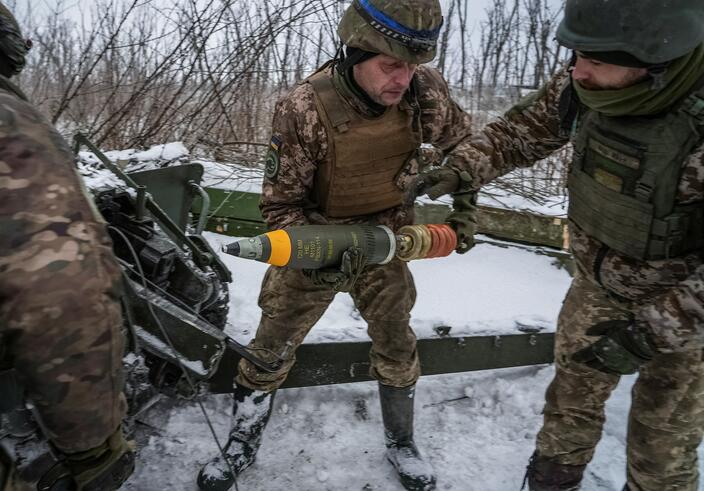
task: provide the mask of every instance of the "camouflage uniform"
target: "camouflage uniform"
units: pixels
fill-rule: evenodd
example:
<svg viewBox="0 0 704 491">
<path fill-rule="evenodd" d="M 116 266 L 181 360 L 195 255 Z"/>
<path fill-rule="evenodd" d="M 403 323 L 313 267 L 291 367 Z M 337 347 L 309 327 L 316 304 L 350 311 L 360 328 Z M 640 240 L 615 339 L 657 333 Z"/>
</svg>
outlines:
<svg viewBox="0 0 704 491">
<path fill-rule="evenodd" d="M 704 365 L 701 359 L 704 330 L 704 260 L 700 252 L 663 260 L 638 260 L 617 252 L 584 233 L 576 224 L 570 223 L 571 246 L 578 269 L 559 316 L 555 350 L 556 376 L 548 389 L 544 425 L 538 436 L 537 451 L 561 464 L 580 465 L 588 463 L 599 440 L 604 419 L 604 404 L 620 378 L 574 362 L 571 355 L 594 342 L 594 337 L 584 335 L 586 329 L 601 321 L 636 317 L 649 325 L 660 352 L 642 368 L 634 389 L 628 432 L 628 485 L 633 491 L 698 490 L 697 450 L 704 425 Z M 568 71 L 561 71 L 534 96 L 528 98 L 456 149 L 450 164 L 471 174 L 473 187 L 477 188 L 516 168 L 529 166 L 568 143 L 569 135 L 561 129 L 558 101 L 569 80 Z M 687 203 L 704 200 L 704 145 L 687 157 L 678 188 L 677 203 Z"/>
<path fill-rule="evenodd" d="M 273 229 L 308 224 L 381 224 L 396 230 L 402 226 L 413 223 L 413 205 L 408 203 L 370 215 L 336 218 L 325 215 L 313 202 L 316 168 L 331 158 L 326 130 L 317 111 L 313 88 L 304 82 L 278 102 L 273 120 L 273 141 L 277 141 L 279 166 L 275 177 L 265 179 L 260 207 L 267 224 Z M 412 277 L 405 262 L 394 260 L 387 265 L 367 267 L 355 284 L 351 294 L 363 318 L 367 321 L 372 342 L 371 359 L 371 374 L 383 384 L 395 387 L 406 387 L 414 384 L 420 374 L 415 337 L 409 325 L 410 311 L 415 301 L 416 294 Z M 269 349 L 278 355 L 289 342 L 290 350 L 295 350 L 332 301 L 335 293 L 332 289 L 314 286 L 301 272 L 283 268 L 271 267 L 264 278 L 259 302 L 263 313 L 252 347 Z M 417 70 L 415 79 L 420 125 L 416 130 L 420 141 L 433 145 L 444 152 L 450 152 L 468 133 L 471 119 L 450 97 L 446 84 L 435 70 L 421 65 Z M 269 391 L 281 385 L 294 362 L 293 357 L 275 374 L 260 372 L 249 362 L 241 360 L 237 383 L 253 389 Z M 402 188 L 410 184 L 422 164 L 419 158 L 413 158 L 397 177 L 397 185 Z M 359 114 L 372 117 L 369 108 L 360 100 L 349 96 L 345 98 Z M 407 97 L 401 104 L 411 104 Z M 326 73 L 332 77 L 329 67 Z"/>
<path fill-rule="evenodd" d="M 126 408 L 122 387 L 121 360 L 123 352 L 122 323 L 119 304 L 120 274 L 104 225 L 85 193 L 74 167 L 72 152 L 61 137 L 6 79 L 0 78 L 0 85 L 0 215 L 0 344 L 4 365 L 15 369 L 29 399 L 36 408 L 44 433 L 59 450 L 66 453 L 80 452 L 102 445 L 120 424 Z"/>
</svg>

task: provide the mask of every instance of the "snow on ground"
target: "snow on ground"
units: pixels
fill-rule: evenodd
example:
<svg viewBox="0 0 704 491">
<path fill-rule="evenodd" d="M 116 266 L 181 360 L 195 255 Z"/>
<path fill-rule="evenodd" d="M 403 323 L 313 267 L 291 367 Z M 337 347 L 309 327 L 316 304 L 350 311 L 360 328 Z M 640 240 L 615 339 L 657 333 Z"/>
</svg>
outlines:
<svg viewBox="0 0 704 491">
<path fill-rule="evenodd" d="M 418 384 L 416 407 L 417 444 L 438 472 L 438 490 L 471 491 L 518 491 L 540 425 L 543 394 L 555 371 L 550 365 L 425 377 Z M 385 461 L 380 409 L 374 382 L 332 386 L 282 390 L 277 393 L 273 416 L 265 433 L 257 461 L 239 477 L 240 491 L 403 491 L 390 465 Z M 412 321 L 420 336 L 433 336 L 432 327 L 439 323 L 453 326 L 453 333 L 514 333 L 517 323 L 537 325 L 553 330 L 558 309 L 569 282 L 568 274 L 554 266 L 550 258 L 518 249 L 483 244 L 466 255 L 411 263 L 419 294 Z M 167 402 L 164 407 L 157 406 L 143 418 L 142 433 L 146 443 L 140 453 L 137 471 L 122 489 L 134 491 L 194 490 L 197 471 L 217 450 L 198 406 L 193 401 Z M 625 437 L 629 391 L 635 377 L 625 377 L 609 402 L 604 435 L 588 471 L 583 489 L 587 491 L 621 491 L 625 469 Z M 260 314 L 255 302 L 266 265 L 230 257 L 223 258 L 233 272 L 230 332 L 243 342 L 252 336 Z M 340 295 L 306 340 L 310 342 L 365 337 L 363 322 L 359 319 L 348 296 Z M 223 395 L 202 398 L 220 441 L 226 439 L 232 398 Z M 208 238 L 215 247 L 233 238 L 208 233 Z"/>
<path fill-rule="evenodd" d="M 504 248 L 487 244 L 479 244 L 470 253 L 463 256 L 454 254 L 446 258 L 414 261 L 410 263 L 418 292 L 418 299 L 412 313 L 412 324 L 420 338 L 434 336 L 433 326 L 452 325 L 451 335 L 474 334 L 517 334 L 519 325 L 527 325 L 554 331 L 557 314 L 570 280 L 566 271 L 553 266 L 555 259 L 518 248 Z M 261 281 L 267 266 L 261 263 L 220 255 L 234 276 L 234 285 L 231 289 L 230 322 L 229 333 L 239 341 L 247 340 L 252 336 L 258 324 L 260 311 L 256 305 Z M 322 342 L 341 339 L 367 339 L 365 325 L 348 294 L 339 294 L 321 320 L 308 336 L 307 342 Z M 222 243 L 228 243 L 237 239 L 207 232 L 207 237 L 218 251 Z"/>
</svg>

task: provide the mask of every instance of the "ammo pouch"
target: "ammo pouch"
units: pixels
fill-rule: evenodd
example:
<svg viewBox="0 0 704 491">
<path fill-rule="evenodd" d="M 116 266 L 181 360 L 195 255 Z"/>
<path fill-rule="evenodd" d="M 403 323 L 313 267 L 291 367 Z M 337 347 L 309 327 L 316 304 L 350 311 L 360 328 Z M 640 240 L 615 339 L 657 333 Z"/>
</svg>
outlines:
<svg viewBox="0 0 704 491">
<path fill-rule="evenodd" d="M 575 152 L 568 179 L 570 198 L 568 217 L 586 233 L 617 252 L 641 260 L 651 260 L 675 257 L 704 248 L 704 202 L 677 204 L 678 188 L 685 162 L 704 138 L 704 89 L 690 96 L 669 113 L 661 117 L 610 117 L 588 110 L 580 117 L 573 141 Z"/>
</svg>

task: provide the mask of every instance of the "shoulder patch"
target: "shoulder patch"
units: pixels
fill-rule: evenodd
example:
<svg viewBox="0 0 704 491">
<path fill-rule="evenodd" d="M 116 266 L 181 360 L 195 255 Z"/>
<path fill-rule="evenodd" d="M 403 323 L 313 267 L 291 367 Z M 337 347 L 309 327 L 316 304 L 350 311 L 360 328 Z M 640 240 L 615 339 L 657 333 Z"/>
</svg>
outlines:
<svg viewBox="0 0 704 491">
<path fill-rule="evenodd" d="M 279 156 L 282 143 L 280 138 L 274 135 L 271 140 L 265 161 L 265 177 L 270 180 L 275 180 L 278 175 L 280 166 L 280 161 Z"/>
</svg>

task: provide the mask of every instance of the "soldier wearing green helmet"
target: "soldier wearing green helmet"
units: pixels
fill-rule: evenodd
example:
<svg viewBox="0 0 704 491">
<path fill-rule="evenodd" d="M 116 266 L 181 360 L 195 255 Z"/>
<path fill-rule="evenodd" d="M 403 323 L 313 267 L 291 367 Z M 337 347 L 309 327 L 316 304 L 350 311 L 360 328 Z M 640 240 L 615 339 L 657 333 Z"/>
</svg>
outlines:
<svg viewBox="0 0 704 491">
<path fill-rule="evenodd" d="M 260 206 L 270 229 L 309 224 L 379 224 L 396 230 L 413 222 L 413 206 L 405 194 L 422 164 L 420 144 L 431 143 L 446 155 L 469 134 L 470 118 L 452 100 L 445 82 L 437 71 L 421 65 L 433 59 L 443 19 L 438 0 L 353 0 L 337 27 L 342 44 L 335 59 L 325 64 L 277 102 Z M 338 269 L 302 272 L 273 266 L 266 272 L 259 299 L 263 314 L 251 347 L 265 357 L 279 353 L 287 360 L 278 372 L 268 375 L 246 361 L 240 363 L 235 389 L 232 428 L 223 455 L 213 458 L 200 472 L 197 483 L 202 490 L 225 490 L 234 484 L 235 475 L 253 463 L 277 387 L 282 385 L 295 360 L 294 352 L 340 290 L 349 292 L 367 325 L 372 342 L 369 373 L 378 380 L 388 458 L 407 490 L 431 490 L 437 487 L 433 469 L 416 448 L 413 430 L 413 407 L 415 384 L 420 374 L 415 336 L 408 322 L 416 295 L 413 279 L 406 264 L 396 259 L 384 265 L 367 265 L 358 250 L 350 249 Z M 466 224 L 457 216 L 457 230 Z"/>
<path fill-rule="evenodd" d="M 564 18 L 557 31 L 558 42 L 574 51 L 572 62 L 535 94 L 526 98 L 468 142 L 461 143 L 443 167 L 430 171 L 418 180 L 419 191 L 434 197 L 457 190 L 463 174 L 470 177 L 470 188 L 476 189 L 515 168 L 529 166 L 571 142 L 575 150 L 568 176 L 570 239 L 577 270 L 559 315 L 555 351 L 556 374 L 547 391 L 543 425 L 525 477 L 531 491 L 577 490 L 601 436 L 605 403 L 622 375 L 639 372 L 632 394 L 627 443 L 627 491 L 699 491 L 697 452 L 704 431 L 704 132 L 704 3 L 700 0 L 567 0 Z"/>
<path fill-rule="evenodd" d="M 121 425 L 126 406 L 122 388 L 123 335 L 119 298 L 121 291 L 121 276 L 104 223 L 85 194 L 74 164 L 74 156 L 61 136 L 29 102 L 18 86 L 9 78 L 21 72 L 31 44 L 22 35 L 14 16 L 0 3 L 0 196 L 0 400 L 2 427 L 0 445 L 0 489 L 14 491 L 30 489 L 104 491 L 116 490 L 134 469 L 134 451 L 123 435 Z M 34 468 L 25 461 L 19 472 L 15 472 L 15 457 L 9 444 L 21 429 L 25 440 L 28 427 L 12 424 L 28 413 L 26 402 L 31 403 L 55 459 L 41 458 L 45 467 Z M 35 474 L 38 469 L 48 469 L 35 485 L 29 486 L 22 470 Z"/>
</svg>

